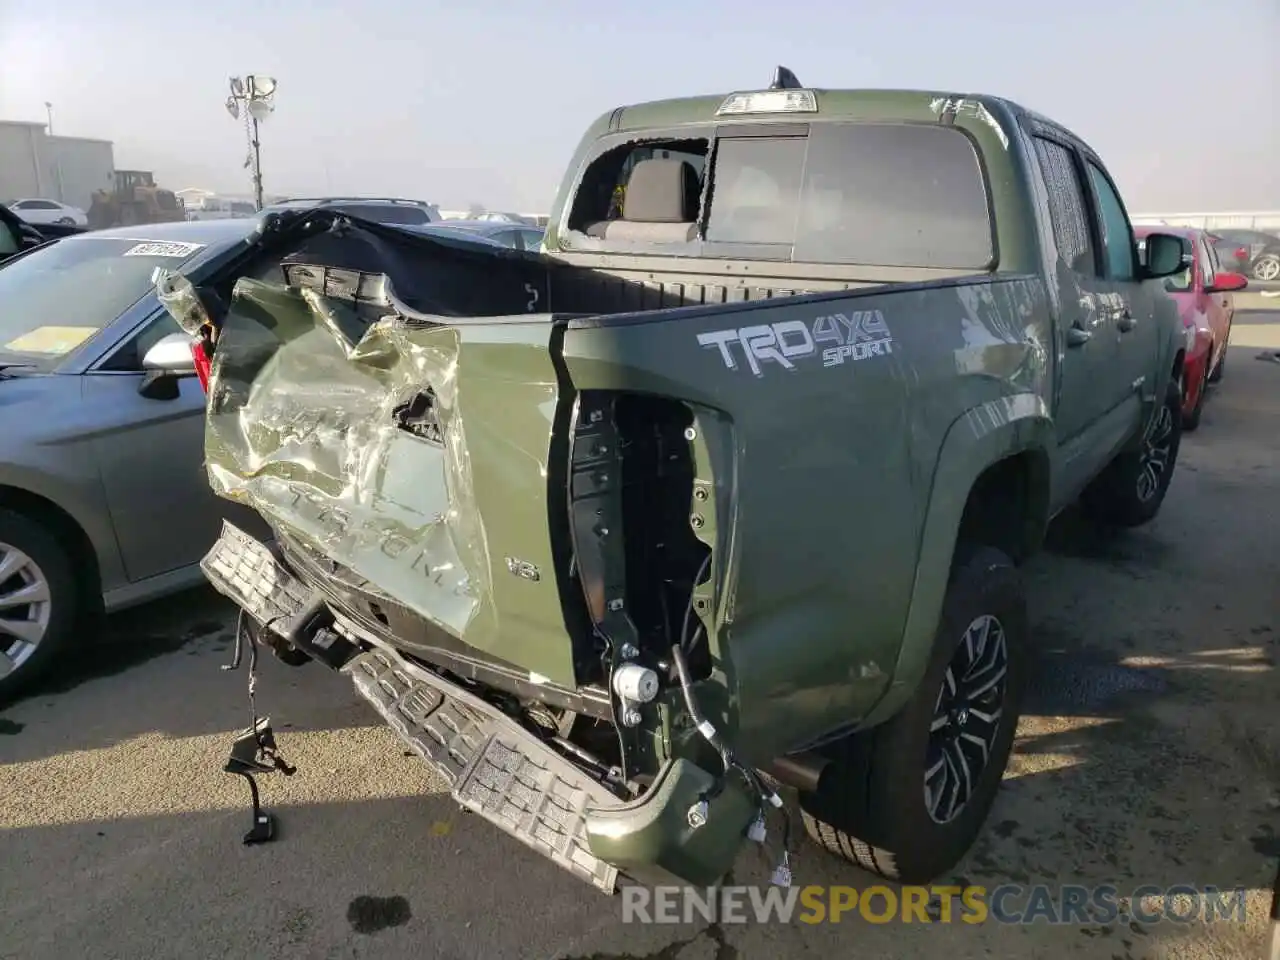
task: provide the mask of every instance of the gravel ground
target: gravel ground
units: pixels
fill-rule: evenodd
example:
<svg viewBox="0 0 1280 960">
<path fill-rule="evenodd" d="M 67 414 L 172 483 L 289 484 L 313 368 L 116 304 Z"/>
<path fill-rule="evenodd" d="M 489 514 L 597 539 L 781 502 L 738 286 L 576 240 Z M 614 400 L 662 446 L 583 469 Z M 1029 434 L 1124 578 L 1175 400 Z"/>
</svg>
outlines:
<svg viewBox="0 0 1280 960">
<path fill-rule="evenodd" d="M 878 958 L 908 955 L 1140 958 L 1249 958 L 1261 954 L 1272 865 L 1261 853 L 1280 831 L 1280 803 L 1278 535 L 1280 531 L 1280 365 L 1254 361 L 1260 347 L 1280 343 L 1280 313 L 1240 316 L 1225 378 L 1209 397 L 1200 431 L 1187 436 L 1165 511 L 1150 527 L 1108 538 L 1070 514 L 1055 524 L 1047 551 L 1027 568 L 1037 651 L 1030 701 L 1006 784 L 985 834 L 956 875 L 975 884 L 1206 885 L 1249 890 L 1246 923 L 1017 925 L 871 924 L 851 913 L 839 925 L 627 925 L 617 899 L 605 898 L 452 805 L 439 782 L 405 752 L 338 677 L 313 665 L 294 671 L 267 660 L 258 692 L 297 776 L 267 778 L 263 789 L 281 824 L 278 843 L 246 849 L 238 840 L 249 824 L 244 783 L 220 772 L 230 732 L 247 722 L 242 675 L 219 671 L 229 654 L 232 614 L 218 598 L 200 591 L 118 617 L 79 667 L 0 715 L 0 958 L 358 957 L 555 958 L 570 960 L 702 960 L 789 956 Z M 802 843 L 794 864 L 797 884 L 870 884 L 871 879 Z M 753 855 L 734 872 L 741 882 L 757 882 L 764 873 Z"/>
</svg>

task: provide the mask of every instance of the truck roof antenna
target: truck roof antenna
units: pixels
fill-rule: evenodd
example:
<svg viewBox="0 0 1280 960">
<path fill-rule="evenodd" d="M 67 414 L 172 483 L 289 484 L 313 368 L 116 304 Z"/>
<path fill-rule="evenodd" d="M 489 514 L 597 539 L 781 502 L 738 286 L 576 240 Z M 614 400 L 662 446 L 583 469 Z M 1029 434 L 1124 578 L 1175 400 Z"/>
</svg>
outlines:
<svg viewBox="0 0 1280 960">
<path fill-rule="evenodd" d="M 785 66 L 780 65 L 776 67 L 774 78 L 769 89 L 802 89 L 802 85 L 796 76 L 795 73 Z"/>
</svg>

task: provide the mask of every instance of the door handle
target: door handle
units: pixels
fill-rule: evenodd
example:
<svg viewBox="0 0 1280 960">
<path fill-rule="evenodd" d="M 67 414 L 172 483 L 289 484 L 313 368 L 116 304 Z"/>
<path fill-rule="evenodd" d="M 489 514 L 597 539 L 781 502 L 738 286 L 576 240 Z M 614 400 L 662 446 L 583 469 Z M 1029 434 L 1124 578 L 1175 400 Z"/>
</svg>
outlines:
<svg viewBox="0 0 1280 960">
<path fill-rule="evenodd" d="M 1137 322 L 1128 309 L 1119 314 L 1117 321 L 1117 327 L 1122 332 L 1130 332 L 1136 327 Z"/>
<path fill-rule="evenodd" d="M 1076 347 L 1081 346 L 1089 341 L 1093 333 L 1076 326 L 1073 326 L 1067 329 L 1067 345 L 1070 347 Z"/>
</svg>

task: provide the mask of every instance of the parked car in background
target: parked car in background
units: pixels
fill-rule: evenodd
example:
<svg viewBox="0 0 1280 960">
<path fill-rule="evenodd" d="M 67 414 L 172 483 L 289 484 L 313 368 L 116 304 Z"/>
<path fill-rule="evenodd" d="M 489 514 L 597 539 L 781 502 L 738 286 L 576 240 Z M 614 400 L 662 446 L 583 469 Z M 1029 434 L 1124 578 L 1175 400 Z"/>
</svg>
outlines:
<svg viewBox="0 0 1280 960">
<path fill-rule="evenodd" d="M 1263 281 L 1274 281 L 1280 279 L 1280 236 L 1268 232 L 1252 229 L 1223 228 L 1212 231 L 1215 235 L 1226 241 L 1247 248 L 1247 264 L 1243 272 L 1255 279 Z"/>
<path fill-rule="evenodd" d="M 253 523 L 253 516 L 212 495 L 203 467 L 203 392 L 195 378 L 189 340 L 153 295 L 157 269 L 182 267 L 196 272 L 217 264 L 251 233 L 253 219 L 143 225 L 86 233 L 27 248 L 0 266 L 0 559 L 0 701 L 7 700 L 79 640 L 82 617 L 97 610 L 111 611 L 200 583 L 199 559 L 215 540 L 223 516 Z"/>
<path fill-rule="evenodd" d="M 256 218 L 259 210 L 252 201 L 231 199 L 213 196 L 202 198 L 199 202 L 186 206 L 186 220 L 204 220 L 230 218 Z"/>
<path fill-rule="evenodd" d="M 1206 234 L 1207 239 L 1217 255 L 1221 268 L 1231 271 L 1248 275 L 1250 260 L 1250 245 L 1227 239 L 1212 231 Z"/>
<path fill-rule="evenodd" d="M 264 211 L 283 211 L 317 207 L 332 208 L 381 223 L 392 225 L 415 225 L 438 222 L 442 219 L 437 205 L 418 200 L 393 198 L 328 197 L 318 198 L 290 198 L 265 206 Z"/>
<path fill-rule="evenodd" d="M 523 224 L 536 227 L 536 221 L 532 218 L 518 213 L 493 211 L 478 214 L 473 218 L 475 221 L 498 222 L 512 224 Z"/>
<path fill-rule="evenodd" d="M 85 227 L 89 224 L 86 212 L 79 208 L 53 200 L 43 199 L 23 199 L 9 203 L 9 208 L 29 224 L 59 224 Z"/>
<path fill-rule="evenodd" d="M 1209 384 L 1219 381 L 1223 376 L 1234 311 L 1233 292 L 1245 289 L 1248 279 L 1243 273 L 1223 270 L 1209 233 L 1198 229 L 1175 227 L 1139 227 L 1134 230 L 1141 251 L 1146 235 L 1153 232 L 1172 233 L 1186 238 L 1191 248 L 1188 265 L 1180 274 L 1164 279 L 1164 288 L 1176 302 L 1182 319 L 1186 341 L 1182 380 L 1183 410 L 1183 430 L 1195 430 L 1200 422 Z"/>
<path fill-rule="evenodd" d="M 4 206 L 0 204 L 0 263 L 28 249 L 45 243 L 52 239 L 84 232 L 84 227 L 62 224 L 31 224 Z"/>
<path fill-rule="evenodd" d="M 540 248 L 545 231 L 541 228 L 502 220 L 455 220 L 436 223 L 417 231 L 442 235 L 460 234 L 481 239 L 514 249 L 535 251 Z"/>
</svg>

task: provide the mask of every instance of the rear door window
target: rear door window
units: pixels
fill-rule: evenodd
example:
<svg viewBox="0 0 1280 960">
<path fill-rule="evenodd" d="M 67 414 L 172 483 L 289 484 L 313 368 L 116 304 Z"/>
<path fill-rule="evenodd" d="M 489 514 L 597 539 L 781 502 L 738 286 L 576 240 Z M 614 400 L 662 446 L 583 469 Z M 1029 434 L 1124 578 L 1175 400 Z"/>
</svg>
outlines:
<svg viewBox="0 0 1280 960">
<path fill-rule="evenodd" d="M 1069 149 L 1056 141 L 1037 136 L 1035 140 L 1035 148 L 1047 190 L 1054 238 L 1060 257 L 1073 272 L 1086 276 L 1096 275 L 1097 269 L 1091 239 L 1083 191 L 1077 173 L 1073 155 Z"/>
<path fill-rule="evenodd" d="M 790 247 L 793 261 L 889 266 L 985 269 L 995 257 L 986 183 L 976 149 L 961 131 L 931 125 L 839 123 L 813 125 L 807 136 L 722 138 L 717 145 L 706 235 L 707 242 Z"/>
</svg>

